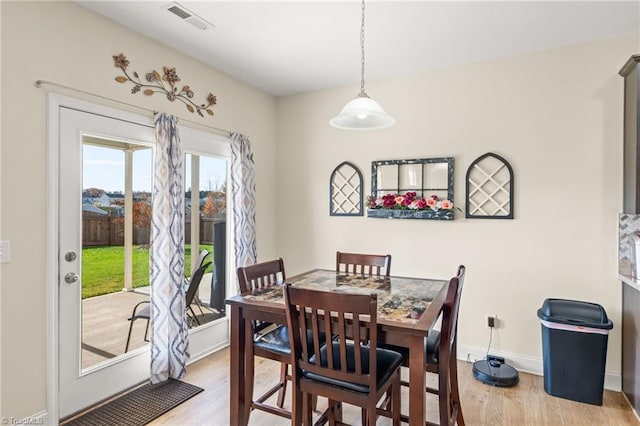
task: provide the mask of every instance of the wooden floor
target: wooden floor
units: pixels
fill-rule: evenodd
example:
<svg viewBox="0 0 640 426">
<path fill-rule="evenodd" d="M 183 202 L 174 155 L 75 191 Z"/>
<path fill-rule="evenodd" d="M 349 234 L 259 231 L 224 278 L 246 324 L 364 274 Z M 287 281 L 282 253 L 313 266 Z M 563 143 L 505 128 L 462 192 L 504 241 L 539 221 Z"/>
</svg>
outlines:
<svg viewBox="0 0 640 426">
<path fill-rule="evenodd" d="M 520 373 L 520 384 L 510 388 L 501 388 L 485 385 L 473 378 L 470 364 L 459 361 L 460 388 L 463 411 L 467 425 L 510 425 L 521 426 L 592 425 L 605 426 L 640 425 L 638 420 L 621 393 L 605 390 L 603 406 L 595 406 L 554 397 L 544 393 L 543 377 Z M 151 425 L 229 425 L 229 349 L 227 348 L 188 366 L 185 381 L 204 388 L 202 392 L 151 423 Z M 256 393 L 270 387 L 278 377 L 279 364 L 268 360 L 261 360 L 256 363 Z M 288 420 L 261 412 L 253 411 L 249 425 L 290 425 Z M 354 407 L 344 406 L 344 421 L 350 424 L 360 425 L 360 411 Z M 427 395 L 428 419 L 437 422 L 437 403 L 435 397 Z M 380 417 L 378 425 L 391 425 L 390 421 Z M 318 409 L 326 408 L 325 401 L 319 397 Z M 289 408 L 291 392 L 287 391 L 287 405 Z M 435 378 L 429 375 L 430 384 L 435 384 Z M 406 392 L 403 396 L 406 401 Z"/>
</svg>

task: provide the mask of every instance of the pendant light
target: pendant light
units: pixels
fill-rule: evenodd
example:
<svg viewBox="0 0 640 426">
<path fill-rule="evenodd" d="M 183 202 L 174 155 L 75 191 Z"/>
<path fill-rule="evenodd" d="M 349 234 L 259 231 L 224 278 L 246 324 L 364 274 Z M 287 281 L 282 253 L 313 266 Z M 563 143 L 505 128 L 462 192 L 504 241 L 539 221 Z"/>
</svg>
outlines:
<svg viewBox="0 0 640 426">
<path fill-rule="evenodd" d="M 360 39 L 361 51 L 361 82 L 360 93 L 354 98 L 346 104 L 339 114 L 330 120 L 330 125 L 337 128 L 343 129 L 356 130 L 379 129 L 388 127 L 395 124 L 395 119 L 386 114 L 379 103 L 370 98 L 365 91 L 364 84 L 364 71 L 365 67 L 364 50 L 365 10 L 365 2 L 362 0 L 362 15 Z"/>
</svg>

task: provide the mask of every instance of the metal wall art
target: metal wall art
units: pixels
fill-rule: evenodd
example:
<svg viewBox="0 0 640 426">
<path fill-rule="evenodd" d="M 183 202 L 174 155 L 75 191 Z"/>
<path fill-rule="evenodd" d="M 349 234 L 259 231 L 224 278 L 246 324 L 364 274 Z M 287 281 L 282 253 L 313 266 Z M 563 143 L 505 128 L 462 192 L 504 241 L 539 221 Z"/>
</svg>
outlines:
<svg viewBox="0 0 640 426">
<path fill-rule="evenodd" d="M 460 210 L 453 206 L 454 188 L 454 157 L 449 157 L 403 160 L 372 161 L 371 194 L 367 201 L 367 217 L 384 218 L 428 219 L 447 220 L 453 220 L 455 210 Z"/>
<path fill-rule="evenodd" d="M 202 104 L 198 105 L 191 100 L 194 97 L 194 93 L 188 85 L 184 85 L 180 90 L 175 84 L 180 81 L 175 68 L 163 67 L 163 75 L 154 70 L 145 74 L 145 78 L 146 82 L 142 82 L 137 72 L 132 72 L 133 78 L 127 71 L 129 61 L 123 53 L 113 56 L 115 67 L 120 68 L 123 72 L 125 76 L 118 76 L 114 79 L 120 83 L 132 82 L 134 86 L 131 90 L 131 94 L 136 94 L 144 87 L 143 93 L 148 96 L 158 93 L 164 93 L 169 101 L 179 100 L 186 105 L 187 109 L 191 112 L 196 112 L 202 117 L 204 117 L 202 110 L 213 117 L 214 113 L 210 107 L 217 104 L 216 96 L 211 93 L 207 96 L 206 100 L 207 104 Z"/>
<path fill-rule="evenodd" d="M 330 179 L 330 216 L 363 216 L 363 181 L 362 174 L 356 166 L 349 162 L 345 161 L 337 166 L 332 173 Z"/>
<path fill-rule="evenodd" d="M 466 173 L 466 218 L 503 219 L 513 219 L 513 190 L 514 180 L 512 167 L 503 157 L 493 153 L 486 153 L 472 162 Z"/>
</svg>

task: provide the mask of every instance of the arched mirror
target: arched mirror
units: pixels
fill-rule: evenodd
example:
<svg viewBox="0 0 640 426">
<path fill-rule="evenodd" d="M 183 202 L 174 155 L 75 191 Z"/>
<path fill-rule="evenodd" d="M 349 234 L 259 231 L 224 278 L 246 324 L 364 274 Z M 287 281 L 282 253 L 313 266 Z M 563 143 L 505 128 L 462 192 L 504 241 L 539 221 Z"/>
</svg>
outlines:
<svg viewBox="0 0 640 426">
<path fill-rule="evenodd" d="M 505 219 L 513 219 L 513 170 L 509 163 L 499 155 L 492 153 L 486 153 L 473 161 L 467 170 L 466 177 L 466 218 Z"/>
<path fill-rule="evenodd" d="M 362 174 L 356 166 L 349 162 L 345 161 L 338 165 L 333 171 L 330 178 L 330 198 L 329 202 L 330 208 L 329 216 L 363 216 L 363 195 L 362 191 L 363 181 Z"/>
</svg>

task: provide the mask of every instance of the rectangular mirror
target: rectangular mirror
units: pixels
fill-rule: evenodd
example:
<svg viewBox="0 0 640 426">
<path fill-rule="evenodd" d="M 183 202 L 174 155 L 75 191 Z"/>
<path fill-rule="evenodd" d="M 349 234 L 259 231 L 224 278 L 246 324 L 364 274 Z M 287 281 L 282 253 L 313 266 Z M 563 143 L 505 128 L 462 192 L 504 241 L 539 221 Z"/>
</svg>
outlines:
<svg viewBox="0 0 640 426">
<path fill-rule="evenodd" d="M 385 160 L 372 162 L 371 194 L 369 198 L 367 216 L 372 217 L 428 219 L 443 219 L 450 220 L 454 218 L 453 196 L 454 162 L 453 156 L 452 157 L 431 158 L 400 160 Z M 382 198 L 388 194 L 394 194 L 396 201 Z"/>
</svg>

